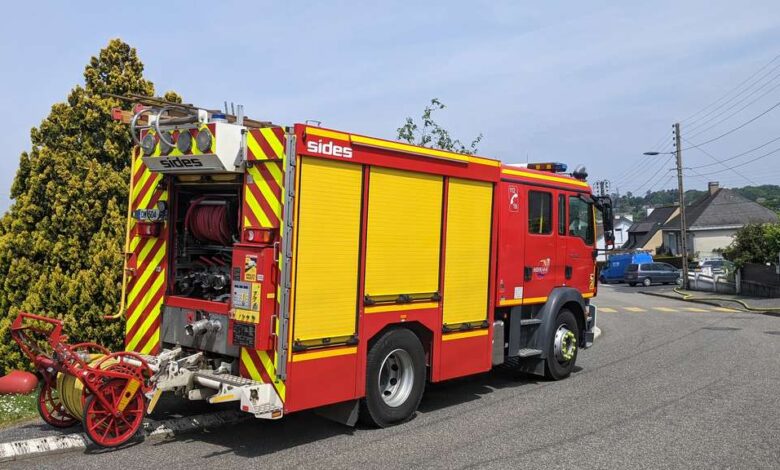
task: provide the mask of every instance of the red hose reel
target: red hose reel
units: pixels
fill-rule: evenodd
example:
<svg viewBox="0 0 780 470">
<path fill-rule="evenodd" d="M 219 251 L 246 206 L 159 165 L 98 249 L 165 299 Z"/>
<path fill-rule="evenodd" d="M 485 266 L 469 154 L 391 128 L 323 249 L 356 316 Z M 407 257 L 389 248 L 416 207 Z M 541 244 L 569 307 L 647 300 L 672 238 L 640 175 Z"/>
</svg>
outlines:
<svg viewBox="0 0 780 470">
<path fill-rule="evenodd" d="M 191 204 L 186 213 L 184 222 L 186 230 L 190 232 L 194 238 L 202 242 L 207 242 L 216 243 L 222 245 L 230 245 L 232 242 L 232 232 L 230 227 L 229 206 L 224 201 L 218 200 L 210 200 L 205 197 L 202 197 L 191 202 Z"/>
</svg>

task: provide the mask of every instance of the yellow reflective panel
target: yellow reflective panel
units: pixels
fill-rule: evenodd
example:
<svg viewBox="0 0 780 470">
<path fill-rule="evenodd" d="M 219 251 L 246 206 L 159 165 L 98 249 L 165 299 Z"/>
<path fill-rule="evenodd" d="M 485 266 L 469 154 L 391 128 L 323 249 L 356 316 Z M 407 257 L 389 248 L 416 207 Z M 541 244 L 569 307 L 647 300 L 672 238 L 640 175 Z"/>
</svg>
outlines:
<svg viewBox="0 0 780 470">
<path fill-rule="evenodd" d="M 442 206 L 442 177 L 377 167 L 372 167 L 369 182 L 369 188 L 365 294 L 374 297 L 407 294 L 434 293 L 438 291 Z"/>
<path fill-rule="evenodd" d="M 293 338 L 302 341 L 348 336 L 355 334 L 361 205 L 362 167 L 355 164 L 305 157 L 302 159 L 299 189 L 299 211 L 297 231 L 295 306 Z"/>
<path fill-rule="evenodd" d="M 481 321 L 487 318 L 487 306 L 493 188 L 491 183 L 454 179 L 449 180 L 446 231 L 443 308 L 444 324 L 449 325 Z"/>
</svg>

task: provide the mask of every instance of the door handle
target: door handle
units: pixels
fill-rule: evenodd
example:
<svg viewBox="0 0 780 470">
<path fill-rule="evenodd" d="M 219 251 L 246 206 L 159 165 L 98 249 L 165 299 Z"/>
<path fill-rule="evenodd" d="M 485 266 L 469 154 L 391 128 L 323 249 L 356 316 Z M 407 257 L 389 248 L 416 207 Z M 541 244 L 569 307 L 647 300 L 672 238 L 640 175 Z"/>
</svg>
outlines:
<svg viewBox="0 0 780 470">
<path fill-rule="evenodd" d="M 572 266 L 567 266 L 569 265 L 565 266 L 565 276 L 567 280 L 572 278 L 573 269 Z"/>
<path fill-rule="evenodd" d="M 532 271 L 533 273 L 532 267 L 530 267 L 526 266 L 525 268 L 524 266 L 524 277 L 525 281 L 531 281 L 532 277 Z"/>
</svg>

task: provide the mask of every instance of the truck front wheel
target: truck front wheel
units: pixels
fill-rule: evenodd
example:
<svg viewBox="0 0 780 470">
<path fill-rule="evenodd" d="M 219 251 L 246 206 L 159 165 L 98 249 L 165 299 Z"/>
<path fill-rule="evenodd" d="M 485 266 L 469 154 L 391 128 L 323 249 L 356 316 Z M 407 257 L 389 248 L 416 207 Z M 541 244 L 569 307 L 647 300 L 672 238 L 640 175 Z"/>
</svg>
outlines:
<svg viewBox="0 0 780 470">
<path fill-rule="evenodd" d="M 548 341 L 546 365 L 545 370 L 546 376 L 553 380 L 560 380 L 568 377 L 571 373 L 576 362 L 578 347 L 577 341 L 580 335 L 577 322 L 573 313 L 567 309 L 561 309 L 558 313 Z"/>
<path fill-rule="evenodd" d="M 384 333 L 369 350 L 367 360 L 366 395 L 361 401 L 360 418 L 363 423 L 380 427 L 385 427 L 403 422 L 411 418 L 417 409 L 423 394 L 426 373 L 425 368 L 425 352 L 417 336 L 407 329 L 395 329 Z"/>
</svg>

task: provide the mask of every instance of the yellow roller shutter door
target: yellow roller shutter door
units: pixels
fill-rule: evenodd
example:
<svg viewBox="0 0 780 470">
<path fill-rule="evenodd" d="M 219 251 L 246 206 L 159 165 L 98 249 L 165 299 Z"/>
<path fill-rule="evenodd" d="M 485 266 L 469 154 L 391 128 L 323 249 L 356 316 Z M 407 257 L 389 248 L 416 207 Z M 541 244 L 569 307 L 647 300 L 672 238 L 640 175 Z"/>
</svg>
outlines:
<svg viewBox="0 0 780 470">
<path fill-rule="evenodd" d="M 449 180 L 448 194 L 443 308 L 444 325 L 451 325 L 480 322 L 487 318 L 487 302 L 493 189 L 490 183 L 453 179 Z"/>
<path fill-rule="evenodd" d="M 300 176 L 295 282 L 295 306 L 293 336 L 296 341 L 304 342 L 329 338 L 351 337 L 355 332 L 357 309 L 357 293 L 362 185 L 362 169 L 360 165 L 314 158 L 303 157 Z"/>
<path fill-rule="evenodd" d="M 439 277 L 442 206 L 442 177 L 376 167 L 371 168 L 369 190 L 365 294 L 373 298 L 406 294 L 430 294 L 438 291 Z"/>
</svg>

